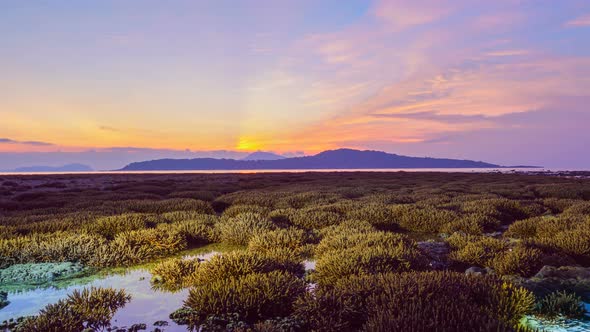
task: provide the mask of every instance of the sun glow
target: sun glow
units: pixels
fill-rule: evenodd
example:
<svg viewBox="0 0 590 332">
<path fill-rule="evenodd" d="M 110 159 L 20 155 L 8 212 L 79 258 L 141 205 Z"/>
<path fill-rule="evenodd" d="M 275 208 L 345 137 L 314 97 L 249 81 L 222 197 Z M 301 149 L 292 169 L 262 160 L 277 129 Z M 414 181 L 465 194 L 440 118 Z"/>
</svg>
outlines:
<svg viewBox="0 0 590 332">
<path fill-rule="evenodd" d="M 238 142 L 236 149 L 241 150 L 251 151 L 260 150 L 262 146 L 258 143 L 249 138 L 241 137 Z"/>
</svg>

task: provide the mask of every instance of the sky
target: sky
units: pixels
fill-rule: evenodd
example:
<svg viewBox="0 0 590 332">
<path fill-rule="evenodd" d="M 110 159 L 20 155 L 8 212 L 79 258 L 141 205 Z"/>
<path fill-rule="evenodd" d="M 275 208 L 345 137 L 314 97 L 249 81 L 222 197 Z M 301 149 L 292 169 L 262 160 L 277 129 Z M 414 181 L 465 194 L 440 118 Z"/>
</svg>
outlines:
<svg viewBox="0 0 590 332">
<path fill-rule="evenodd" d="M 96 0 L 80 1 L 0 0 L 0 169 L 81 162 L 98 169 L 114 169 L 133 161 L 170 157 L 238 157 L 261 149 L 294 156 L 338 148 L 372 149 L 407 155 L 472 159 L 507 165 L 527 164 L 566 168 L 590 169 L 590 106 L 590 1 L 586 0 L 375 0 L 217 1 Z"/>
</svg>

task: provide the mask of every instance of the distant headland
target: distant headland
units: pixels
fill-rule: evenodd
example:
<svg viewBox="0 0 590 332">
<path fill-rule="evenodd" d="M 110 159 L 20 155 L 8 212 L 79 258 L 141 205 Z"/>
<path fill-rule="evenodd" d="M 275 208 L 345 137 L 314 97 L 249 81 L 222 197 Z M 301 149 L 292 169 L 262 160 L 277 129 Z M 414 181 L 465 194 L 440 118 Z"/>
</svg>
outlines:
<svg viewBox="0 0 590 332">
<path fill-rule="evenodd" d="M 392 169 L 415 168 L 502 168 L 507 167 L 481 161 L 422 157 L 412 157 L 371 150 L 338 149 L 325 151 L 312 156 L 282 158 L 272 154 L 272 158 L 264 159 L 269 155 L 258 153 L 259 158 L 231 159 L 198 158 L 194 159 L 162 159 L 131 163 L 120 170 L 124 171 L 164 171 L 197 170 L 266 170 L 315 169 Z M 536 166 L 519 166 L 519 168 L 533 168 Z"/>
</svg>

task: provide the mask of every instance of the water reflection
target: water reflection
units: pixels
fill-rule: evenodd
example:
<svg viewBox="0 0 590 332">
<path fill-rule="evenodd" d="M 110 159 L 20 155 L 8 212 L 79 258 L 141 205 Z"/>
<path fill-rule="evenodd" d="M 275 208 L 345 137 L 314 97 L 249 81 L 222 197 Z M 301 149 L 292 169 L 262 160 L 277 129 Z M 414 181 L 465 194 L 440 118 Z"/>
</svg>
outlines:
<svg viewBox="0 0 590 332">
<path fill-rule="evenodd" d="M 154 288 L 150 281 L 152 277 L 147 266 L 128 269 L 117 269 L 105 274 L 100 274 L 53 283 L 40 286 L 27 286 L 21 285 L 17 288 L 0 285 L 0 290 L 6 290 L 8 294 L 9 305 L 0 310 L 0 322 L 6 320 L 23 316 L 35 315 L 44 307 L 65 298 L 75 290 L 91 287 L 111 287 L 117 289 L 123 289 L 132 296 L 131 301 L 121 309 L 116 312 L 112 321 L 112 326 L 127 327 L 137 323 L 145 323 L 150 331 L 154 328 L 153 323 L 160 321 L 167 321 L 170 325 L 158 328 L 165 331 L 186 331 L 186 327 L 177 325 L 169 319 L 169 314 L 181 307 L 188 294 L 188 289 L 184 289 L 174 292 L 170 292 L 163 289 Z M 222 251 L 236 250 L 240 248 L 221 248 L 213 247 L 221 251 L 213 250 L 204 253 L 204 248 L 186 252 L 178 256 L 188 259 L 195 259 L 208 260 Z M 304 262 L 306 270 L 315 269 L 315 261 L 309 260 Z"/>
<path fill-rule="evenodd" d="M 179 326 L 169 319 L 169 314 L 181 307 L 188 294 L 188 289 L 172 292 L 153 288 L 150 281 L 151 275 L 147 267 L 140 267 L 124 270 L 120 269 L 105 275 L 97 275 L 69 280 L 65 283 L 48 284 L 43 286 L 26 286 L 19 289 L 14 287 L 0 286 L 0 290 L 6 290 L 8 294 L 9 305 L 0 310 L 0 322 L 6 320 L 23 316 L 35 315 L 44 307 L 65 298 L 75 290 L 91 287 L 111 287 L 117 289 L 123 289 L 132 296 L 131 302 L 115 313 L 112 322 L 113 326 L 128 328 L 137 323 L 145 323 L 149 330 L 154 329 L 153 323 L 160 321 L 168 321 L 169 325 L 160 329 L 166 331 L 186 331 L 186 327 Z M 214 251 L 205 253 L 188 255 L 186 259 L 193 258 L 207 260 L 220 252 Z"/>
</svg>

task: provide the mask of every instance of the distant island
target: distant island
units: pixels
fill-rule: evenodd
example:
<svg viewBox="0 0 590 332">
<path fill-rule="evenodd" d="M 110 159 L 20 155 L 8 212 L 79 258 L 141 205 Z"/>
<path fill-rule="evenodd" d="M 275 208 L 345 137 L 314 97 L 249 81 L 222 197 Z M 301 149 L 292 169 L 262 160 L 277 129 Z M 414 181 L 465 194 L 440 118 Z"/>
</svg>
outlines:
<svg viewBox="0 0 590 332">
<path fill-rule="evenodd" d="M 68 164 L 61 166 L 34 166 L 20 167 L 15 169 L 2 171 L 9 173 L 41 173 L 45 172 L 49 173 L 58 172 L 90 172 L 94 170 L 89 166 L 81 164 Z"/>
<path fill-rule="evenodd" d="M 246 158 L 241 160 L 229 159 L 200 158 L 192 159 L 162 159 L 132 163 L 120 170 L 124 171 L 154 171 L 209 170 L 278 170 L 301 169 L 400 169 L 407 168 L 500 168 L 504 166 L 479 161 L 405 156 L 378 151 L 345 149 L 325 151 L 312 156 L 297 157 L 268 160 L 253 160 Z"/>
</svg>

